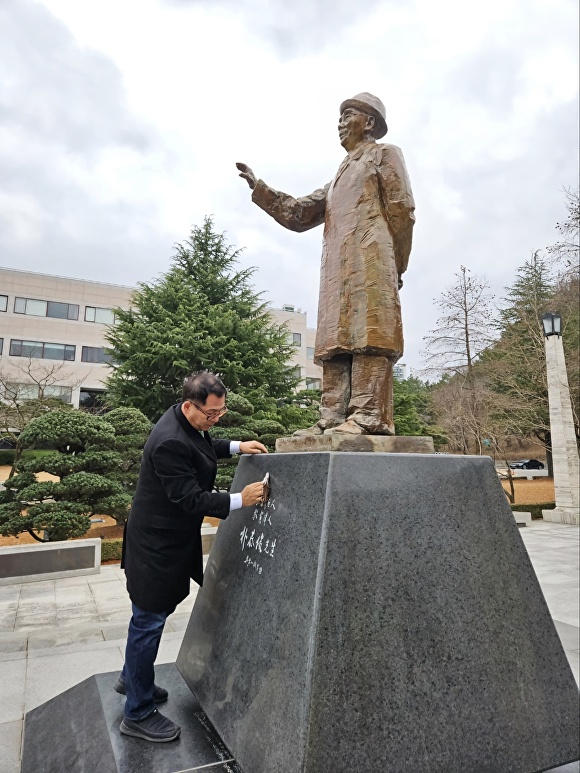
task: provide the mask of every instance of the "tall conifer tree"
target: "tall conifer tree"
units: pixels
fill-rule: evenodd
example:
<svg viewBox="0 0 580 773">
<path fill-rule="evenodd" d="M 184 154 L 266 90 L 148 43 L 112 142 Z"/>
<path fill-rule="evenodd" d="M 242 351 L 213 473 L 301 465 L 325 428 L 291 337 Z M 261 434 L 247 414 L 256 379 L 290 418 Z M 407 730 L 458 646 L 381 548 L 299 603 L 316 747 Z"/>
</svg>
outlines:
<svg viewBox="0 0 580 773">
<path fill-rule="evenodd" d="M 133 297 L 131 310 L 117 310 L 117 324 L 110 328 L 107 337 L 116 364 L 108 381 L 109 398 L 116 404 L 138 408 L 154 422 L 179 397 L 183 380 L 190 372 L 206 368 L 220 375 L 229 388 L 258 402 L 261 395 L 278 398 L 289 394 L 294 383 L 288 363 L 293 351 L 286 328 L 273 323 L 265 305 L 250 283 L 254 269 L 234 270 L 240 252 L 226 242 L 224 235 L 215 232 L 211 218 L 206 218 L 202 227 L 193 227 L 189 240 L 177 245 L 171 268 L 155 282 L 140 284 Z"/>
</svg>

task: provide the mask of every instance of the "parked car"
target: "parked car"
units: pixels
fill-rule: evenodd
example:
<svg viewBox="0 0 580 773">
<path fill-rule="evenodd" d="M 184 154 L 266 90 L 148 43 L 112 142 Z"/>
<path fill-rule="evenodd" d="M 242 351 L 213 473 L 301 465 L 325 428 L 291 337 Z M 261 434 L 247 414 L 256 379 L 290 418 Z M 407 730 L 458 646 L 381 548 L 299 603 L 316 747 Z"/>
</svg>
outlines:
<svg viewBox="0 0 580 773">
<path fill-rule="evenodd" d="M 544 464 L 538 460 L 534 459 L 524 459 L 509 464 L 510 469 L 544 469 Z"/>
</svg>

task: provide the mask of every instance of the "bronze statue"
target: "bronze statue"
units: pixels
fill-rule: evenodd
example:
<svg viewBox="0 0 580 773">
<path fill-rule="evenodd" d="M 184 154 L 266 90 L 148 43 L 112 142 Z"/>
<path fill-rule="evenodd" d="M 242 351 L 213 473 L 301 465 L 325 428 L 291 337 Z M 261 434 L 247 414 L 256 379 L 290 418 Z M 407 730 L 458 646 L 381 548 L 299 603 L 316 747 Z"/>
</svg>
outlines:
<svg viewBox="0 0 580 773">
<path fill-rule="evenodd" d="M 403 337 L 399 293 L 411 250 L 414 203 L 402 152 L 395 145 L 376 143 L 387 131 L 385 107 L 378 98 L 368 93 L 361 93 L 341 104 L 338 128 L 340 141 L 348 154 L 341 164 L 332 182 L 308 196 L 297 199 L 269 187 L 243 163 L 236 164 L 240 174 L 253 190 L 252 200 L 287 229 L 300 232 L 325 223 L 322 255 L 315 360 L 323 369 L 321 417 L 317 425 L 301 433 L 343 432 L 394 435 L 393 412 L 393 365 L 403 354 Z"/>
</svg>

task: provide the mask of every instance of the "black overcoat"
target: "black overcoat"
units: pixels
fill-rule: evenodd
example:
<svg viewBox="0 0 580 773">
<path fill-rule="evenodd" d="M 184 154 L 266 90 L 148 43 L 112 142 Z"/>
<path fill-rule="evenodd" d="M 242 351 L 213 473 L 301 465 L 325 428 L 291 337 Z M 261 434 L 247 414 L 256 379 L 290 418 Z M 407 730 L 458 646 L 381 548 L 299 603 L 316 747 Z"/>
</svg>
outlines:
<svg viewBox="0 0 580 773">
<path fill-rule="evenodd" d="M 201 585 L 203 581 L 203 561 L 200 529 L 204 516 L 211 516 L 225 519 L 230 511 L 230 494 L 212 492 L 217 471 L 217 459 L 229 457 L 230 440 L 212 440 L 208 433 L 201 434 L 188 423 L 179 403 L 170 408 L 160 419 L 153 429 L 145 446 L 136 491 L 124 536 L 122 565 L 125 570 L 130 598 L 141 609 L 154 612 L 169 612 L 189 594 L 191 578 Z"/>
</svg>

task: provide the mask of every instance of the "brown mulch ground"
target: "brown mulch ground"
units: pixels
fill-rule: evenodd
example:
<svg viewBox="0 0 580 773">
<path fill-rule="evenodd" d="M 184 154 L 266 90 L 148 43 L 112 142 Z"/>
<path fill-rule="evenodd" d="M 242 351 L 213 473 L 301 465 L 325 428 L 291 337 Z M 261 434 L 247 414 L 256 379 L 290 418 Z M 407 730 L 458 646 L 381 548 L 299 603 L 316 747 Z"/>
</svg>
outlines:
<svg viewBox="0 0 580 773">
<path fill-rule="evenodd" d="M 541 478 L 530 480 L 518 478 L 514 480 L 515 500 L 514 504 L 540 504 L 554 502 L 555 498 L 554 483 L 552 478 Z M 501 480 L 502 485 L 506 491 L 510 491 L 508 481 Z"/>
</svg>

